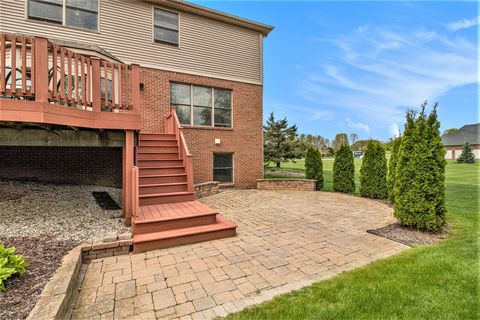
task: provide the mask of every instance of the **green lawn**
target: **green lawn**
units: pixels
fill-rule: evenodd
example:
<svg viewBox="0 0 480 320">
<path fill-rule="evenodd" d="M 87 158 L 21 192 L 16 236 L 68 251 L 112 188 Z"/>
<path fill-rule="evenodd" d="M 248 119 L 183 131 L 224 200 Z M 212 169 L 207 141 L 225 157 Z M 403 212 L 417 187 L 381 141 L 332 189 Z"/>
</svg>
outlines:
<svg viewBox="0 0 480 320">
<path fill-rule="evenodd" d="M 447 202 L 448 212 L 447 219 L 452 228 L 448 239 L 437 245 L 415 247 L 395 256 L 379 261 L 292 293 L 284 295 L 261 305 L 230 316 L 226 319 L 480 319 L 479 296 L 480 287 L 479 278 L 479 205 L 479 176 L 480 162 L 472 165 L 449 162 L 447 166 Z M 327 187 L 331 188 L 331 161 L 326 160 L 324 164 Z M 298 163 L 291 166 L 302 166 Z"/>
<path fill-rule="evenodd" d="M 322 158 L 323 165 L 324 179 L 324 191 L 333 191 L 333 166 L 334 158 Z M 298 159 L 300 160 L 291 161 L 286 163 L 282 163 L 281 168 L 282 171 L 304 172 L 304 159 Z M 359 194 L 359 174 L 362 160 L 359 158 L 354 158 L 355 170 L 355 174 L 356 194 Z M 281 177 L 276 177 L 270 176 L 267 171 L 264 178 L 270 178 L 281 179 Z M 295 178 L 305 178 L 304 176 L 300 177 Z"/>
</svg>

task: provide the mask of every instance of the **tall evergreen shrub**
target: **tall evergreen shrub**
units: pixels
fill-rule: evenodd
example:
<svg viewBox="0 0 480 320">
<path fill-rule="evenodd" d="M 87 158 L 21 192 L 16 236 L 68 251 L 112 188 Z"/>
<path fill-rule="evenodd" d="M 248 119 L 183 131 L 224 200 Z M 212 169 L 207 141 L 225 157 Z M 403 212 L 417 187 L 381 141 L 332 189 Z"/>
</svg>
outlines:
<svg viewBox="0 0 480 320">
<path fill-rule="evenodd" d="M 335 154 L 335 158 L 333 166 L 333 190 L 346 193 L 352 193 L 355 191 L 354 172 L 354 161 L 353 154 L 350 148 L 347 144 L 343 144 Z"/>
<path fill-rule="evenodd" d="M 324 181 L 323 176 L 323 165 L 320 151 L 316 148 L 309 147 L 307 151 L 305 159 L 305 170 L 307 179 L 312 179 L 317 181 L 316 186 L 316 190 L 322 190 Z"/>
<path fill-rule="evenodd" d="M 383 147 L 380 143 L 372 141 L 368 141 L 366 149 L 362 162 L 362 165 L 360 171 L 360 192 L 361 196 L 377 199 L 387 199 L 387 163 L 385 155 L 385 151 Z"/>
<path fill-rule="evenodd" d="M 390 200 L 393 204 L 394 200 L 394 188 L 396 177 L 396 169 L 399 155 L 402 138 L 401 136 L 396 138 L 392 141 L 389 163 L 388 166 L 387 189 L 388 193 L 388 200 Z"/>
<path fill-rule="evenodd" d="M 407 111 L 407 119 L 398 159 L 394 192 L 395 199 L 394 206 L 394 214 L 402 225 L 430 231 L 440 231 L 445 221 L 445 188 L 444 184 L 445 174 L 445 151 L 441 141 L 439 129 L 440 125 L 436 113 L 436 106 L 427 118 L 425 112 L 426 102 L 422 106 L 422 110 L 418 116 L 412 111 Z"/>
<path fill-rule="evenodd" d="M 475 156 L 469 143 L 467 142 L 466 142 L 463 149 L 462 153 L 457 159 L 457 163 L 474 163 L 475 161 Z"/>
</svg>

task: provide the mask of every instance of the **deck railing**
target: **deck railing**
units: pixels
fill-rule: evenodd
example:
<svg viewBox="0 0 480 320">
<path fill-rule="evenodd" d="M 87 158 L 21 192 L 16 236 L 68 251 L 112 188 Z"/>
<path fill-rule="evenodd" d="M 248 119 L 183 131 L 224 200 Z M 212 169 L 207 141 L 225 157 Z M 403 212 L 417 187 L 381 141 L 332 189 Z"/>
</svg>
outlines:
<svg viewBox="0 0 480 320">
<path fill-rule="evenodd" d="M 0 98 L 28 100 L 53 103 L 90 111 L 125 112 L 133 111 L 139 100 L 139 65 L 128 65 L 78 53 L 73 50 L 62 47 L 44 38 L 20 35 L 0 33 Z"/>
<path fill-rule="evenodd" d="M 172 106 L 170 114 L 166 116 L 165 127 L 165 132 L 168 134 L 175 134 L 176 138 L 179 143 L 179 157 L 183 160 L 187 175 L 187 187 L 189 192 L 193 192 L 193 165 L 192 156 L 189 151 L 186 142 L 183 132 L 183 128 L 180 123 L 177 115 L 175 106 Z"/>
</svg>

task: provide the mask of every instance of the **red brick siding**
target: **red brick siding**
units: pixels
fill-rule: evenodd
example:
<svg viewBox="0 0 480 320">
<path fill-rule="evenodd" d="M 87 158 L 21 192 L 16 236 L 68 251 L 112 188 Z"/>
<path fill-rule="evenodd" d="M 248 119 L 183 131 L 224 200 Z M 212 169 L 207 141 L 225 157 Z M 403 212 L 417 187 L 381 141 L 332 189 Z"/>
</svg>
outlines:
<svg viewBox="0 0 480 320">
<path fill-rule="evenodd" d="M 99 185 L 117 187 L 121 187 L 122 167 L 122 148 L 84 147 L 34 147 L 0 146 L 0 178 L 15 179 L 22 179 L 46 182 Z"/>
<path fill-rule="evenodd" d="M 256 187 L 256 180 L 263 177 L 262 116 L 262 86 L 244 83 L 197 76 L 154 69 L 141 68 L 141 81 L 144 85 L 144 89 L 141 93 L 141 107 L 143 127 L 143 132 L 156 133 L 164 133 L 164 119 L 170 108 L 170 82 L 178 82 L 230 89 L 233 93 L 233 128 L 229 129 L 205 128 L 185 128 L 185 134 L 188 146 L 194 158 L 194 183 L 196 184 L 213 180 L 213 152 L 234 152 L 234 182 L 236 187 Z M 222 143 L 217 147 L 213 141 L 218 137 Z"/>
</svg>

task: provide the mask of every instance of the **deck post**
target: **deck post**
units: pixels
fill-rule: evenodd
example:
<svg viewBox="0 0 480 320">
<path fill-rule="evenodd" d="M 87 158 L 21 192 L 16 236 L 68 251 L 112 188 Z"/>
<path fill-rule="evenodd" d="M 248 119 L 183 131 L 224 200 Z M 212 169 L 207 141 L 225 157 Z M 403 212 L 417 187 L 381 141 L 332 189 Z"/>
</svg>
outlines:
<svg viewBox="0 0 480 320">
<path fill-rule="evenodd" d="M 48 63 L 49 59 L 48 54 L 48 39 L 40 37 L 35 37 L 34 40 L 35 51 L 34 54 L 34 62 L 35 92 L 35 101 L 44 103 L 48 102 L 49 98 L 49 80 L 48 76 L 49 72 L 49 68 Z"/>
<path fill-rule="evenodd" d="M 133 213 L 133 204 L 132 202 L 134 191 L 132 171 L 134 166 L 134 131 L 130 130 L 125 130 L 125 145 L 123 149 L 123 165 L 122 194 L 123 210 L 125 218 L 125 223 L 130 226 Z"/>
<path fill-rule="evenodd" d="M 140 66 L 137 64 L 133 64 L 131 65 L 132 87 L 132 111 L 139 111 L 140 109 Z"/>
<path fill-rule="evenodd" d="M 102 100 L 101 93 L 101 62 L 99 58 L 92 57 L 91 60 L 92 71 L 91 76 L 92 89 L 91 91 L 92 95 L 91 99 L 93 112 L 101 112 L 101 98 Z"/>
</svg>

